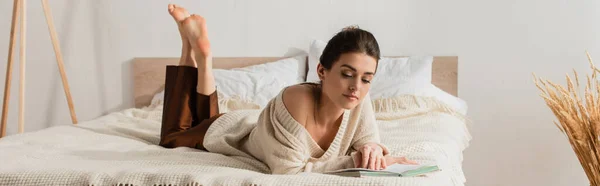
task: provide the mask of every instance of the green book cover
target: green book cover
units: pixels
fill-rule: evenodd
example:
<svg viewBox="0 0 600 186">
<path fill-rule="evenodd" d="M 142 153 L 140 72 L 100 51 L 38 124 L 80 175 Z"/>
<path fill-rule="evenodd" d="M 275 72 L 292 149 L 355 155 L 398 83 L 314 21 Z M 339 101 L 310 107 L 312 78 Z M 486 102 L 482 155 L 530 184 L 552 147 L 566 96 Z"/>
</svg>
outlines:
<svg viewBox="0 0 600 186">
<path fill-rule="evenodd" d="M 327 172 L 324 174 L 336 175 L 340 176 L 353 177 L 403 177 L 420 176 L 429 173 L 442 170 L 436 165 L 413 165 L 396 164 L 389 166 L 383 170 L 373 170 L 361 168 L 356 168 L 344 169 L 335 171 Z"/>
</svg>

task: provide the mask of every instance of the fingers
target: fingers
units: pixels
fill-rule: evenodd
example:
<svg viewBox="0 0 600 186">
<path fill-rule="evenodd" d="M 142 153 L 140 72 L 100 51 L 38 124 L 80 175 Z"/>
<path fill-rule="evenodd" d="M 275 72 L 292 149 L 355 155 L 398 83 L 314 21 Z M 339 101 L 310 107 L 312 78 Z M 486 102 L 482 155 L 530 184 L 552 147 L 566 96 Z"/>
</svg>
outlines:
<svg viewBox="0 0 600 186">
<path fill-rule="evenodd" d="M 370 154 L 369 163 L 369 169 L 374 170 L 376 170 L 377 166 L 376 168 L 377 157 L 378 157 L 376 153 L 375 152 L 371 152 Z"/>
<path fill-rule="evenodd" d="M 409 160 L 408 161 L 409 163 L 414 165 L 418 165 L 419 163 L 415 161 Z"/>
<path fill-rule="evenodd" d="M 371 156 L 371 148 L 368 146 L 364 146 L 362 149 L 362 163 L 361 168 L 367 168 L 367 167 L 369 164 L 369 160 Z"/>
<path fill-rule="evenodd" d="M 384 156 L 386 164 L 386 167 L 394 164 L 398 162 L 397 161 L 398 158 L 392 156 L 386 155 L 388 156 Z"/>
<path fill-rule="evenodd" d="M 356 152 L 354 159 L 353 157 L 355 167 L 358 168 L 360 168 L 361 162 L 362 154 L 359 150 L 358 152 Z"/>
<path fill-rule="evenodd" d="M 382 164 L 381 166 L 382 161 L 380 160 L 382 160 L 382 156 L 380 155 L 379 154 L 376 158 L 375 166 L 376 170 L 381 170 L 382 168 Z"/>
<path fill-rule="evenodd" d="M 405 157 L 402 157 L 398 158 L 398 163 L 403 164 L 408 164 L 417 165 L 419 164 L 415 161 L 409 160 Z"/>
<path fill-rule="evenodd" d="M 359 150 L 361 156 L 355 160 L 355 163 L 356 167 L 369 169 L 374 170 L 379 170 L 383 169 L 387 167 L 387 162 L 389 162 L 385 159 L 388 158 L 383 155 L 383 150 L 381 147 L 377 146 L 373 147 L 373 146 L 369 144 L 364 146 Z"/>
</svg>

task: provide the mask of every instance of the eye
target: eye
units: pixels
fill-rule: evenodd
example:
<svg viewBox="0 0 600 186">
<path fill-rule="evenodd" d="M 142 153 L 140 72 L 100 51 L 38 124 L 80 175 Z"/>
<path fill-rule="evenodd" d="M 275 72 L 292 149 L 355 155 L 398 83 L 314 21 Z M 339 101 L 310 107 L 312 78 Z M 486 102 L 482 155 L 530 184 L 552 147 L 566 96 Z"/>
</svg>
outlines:
<svg viewBox="0 0 600 186">
<path fill-rule="evenodd" d="M 363 83 L 371 83 L 371 81 L 369 80 L 363 79 L 363 81 L 362 79 Z"/>
<path fill-rule="evenodd" d="M 354 77 L 350 74 L 342 73 L 343 78 L 344 77 L 348 77 L 346 78 Z"/>
</svg>

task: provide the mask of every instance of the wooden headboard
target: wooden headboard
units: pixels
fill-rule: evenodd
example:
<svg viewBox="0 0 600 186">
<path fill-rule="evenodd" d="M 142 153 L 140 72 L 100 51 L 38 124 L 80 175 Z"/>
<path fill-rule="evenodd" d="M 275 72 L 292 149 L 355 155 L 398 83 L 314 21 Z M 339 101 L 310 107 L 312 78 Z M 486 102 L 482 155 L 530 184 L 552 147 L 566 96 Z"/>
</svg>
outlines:
<svg viewBox="0 0 600 186">
<path fill-rule="evenodd" d="M 177 65 L 180 58 L 136 58 L 133 62 L 134 88 L 134 95 L 135 107 L 138 108 L 149 105 L 153 96 L 164 88 L 165 74 L 165 69 L 167 65 Z M 458 56 L 434 56 L 432 79 L 433 84 L 445 91 L 453 95 L 457 96 L 457 78 Z M 213 68 L 220 69 L 226 69 L 242 67 L 276 61 L 286 57 L 218 57 L 213 59 Z"/>
</svg>

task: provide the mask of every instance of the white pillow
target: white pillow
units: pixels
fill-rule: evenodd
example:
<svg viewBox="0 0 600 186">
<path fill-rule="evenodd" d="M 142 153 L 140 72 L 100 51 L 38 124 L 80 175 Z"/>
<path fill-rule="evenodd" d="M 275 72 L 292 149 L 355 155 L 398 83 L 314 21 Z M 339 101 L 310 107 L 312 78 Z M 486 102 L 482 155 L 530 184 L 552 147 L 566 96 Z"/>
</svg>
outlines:
<svg viewBox="0 0 600 186">
<path fill-rule="evenodd" d="M 453 108 L 459 113 L 463 115 L 466 115 L 468 111 L 468 106 L 466 102 L 462 99 L 448 93 L 442 90 L 438 87 L 432 84 L 429 84 L 430 89 L 429 90 L 425 96 L 428 96 L 433 97 Z"/>
<path fill-rule="evenodd" d="M 370 93 L 372 99 L 389 98 L 395 97 L 407 94 L 416 95 L 424 95 L 430 90 L 428 86 L 432 80 L 431 78 L 432 70 L 433 57 L 429 56 L 413 56 L 409 57 L 390 58 L 383 57 L 379 60 L 376 74 L 372 80 Z"/>
<path fill-rule="evenodd" d="M 318 66 L 320 60 L 319 59 L 322 54 L 323 51 L 327 44 L 326 42 L 319 40 L 313 40 L 310 45 L 308 55 L 308 71 L 306 77 L 306 81 L 309 82 L 319 82 L 319 78 L 317 72 L 317 64 Z"/>
<path fill-rule="evenodd" d="M 385 98 L 393 97 L 404 94 L 422 94 L 428 90 L 425 86 L 431 82 L 432 67 L 433 57 L 429 56 L 420 57 L 418 56 L 410 56 L 412 57 L 390 58 L 382 57 L 379 62 L 377 72 L 372 82 L 370 91 L 372 99 Z M 321 40 L 313 40 L 309 46 L 308 59 L 308 71 L 306 77 L 306 82 L 319 82 L 317 71 L 317 66 L 319 63 L 319 59 L 327 43 Z"/>
<path fill-rule="evenodd" d="M 433 56 L 411 56 L 409 57 L 389 58 L 383 57 L 380 59 L 377 72 L 372 82 L 371 89 L 370 91 L 372 100 L 383 98 L 392 98 L 404 95 L 415 95 L 420 96 L 433 97 L 451 107 L 461 114 L 466 115 L 468 108 L 465 101 L 442 90 L 438 87 L 432 84 L 432 76 Z"/>
<path fill-rule="evenodd" d="M 372 82 L 370 91 L 371 99 L 373 100 L 385 98 L 391 98 L 407 94 L 412 95 L 434 97 L 452 107 L 462 114 L 466 114 L 468 108 L 465 101 L 442 90 L 432 84 L 432 76 L 433 56 L 410 56 L 408 57 L 400 57 L 394 58 L 382 57 L 378 63 L 378 67 L 377 72 Z M 320 40 L 313 40 L 309 46 L 308 67 L 309 68 L 306 77 L 306 82 L 318 82 L 319 80 L 316 70 L 321 55 L 327 43 Z"/>
<path fill-rule="evenodd" d="M 304 66 L 306 66 L 306 54 L 267 63 L 240 68 L 227 69 L 213 69 L 219 100 L 220 111 L 223 112 L 240 109 L 257 109 L 262 108 L 285 87 L 293 85 L 304 81 Z M 161 103 L 164 98 L 164 90 L 153 97 L 152 103 Z M 236 103 L 227 103 L 231 101 Z"/>
</svg>

